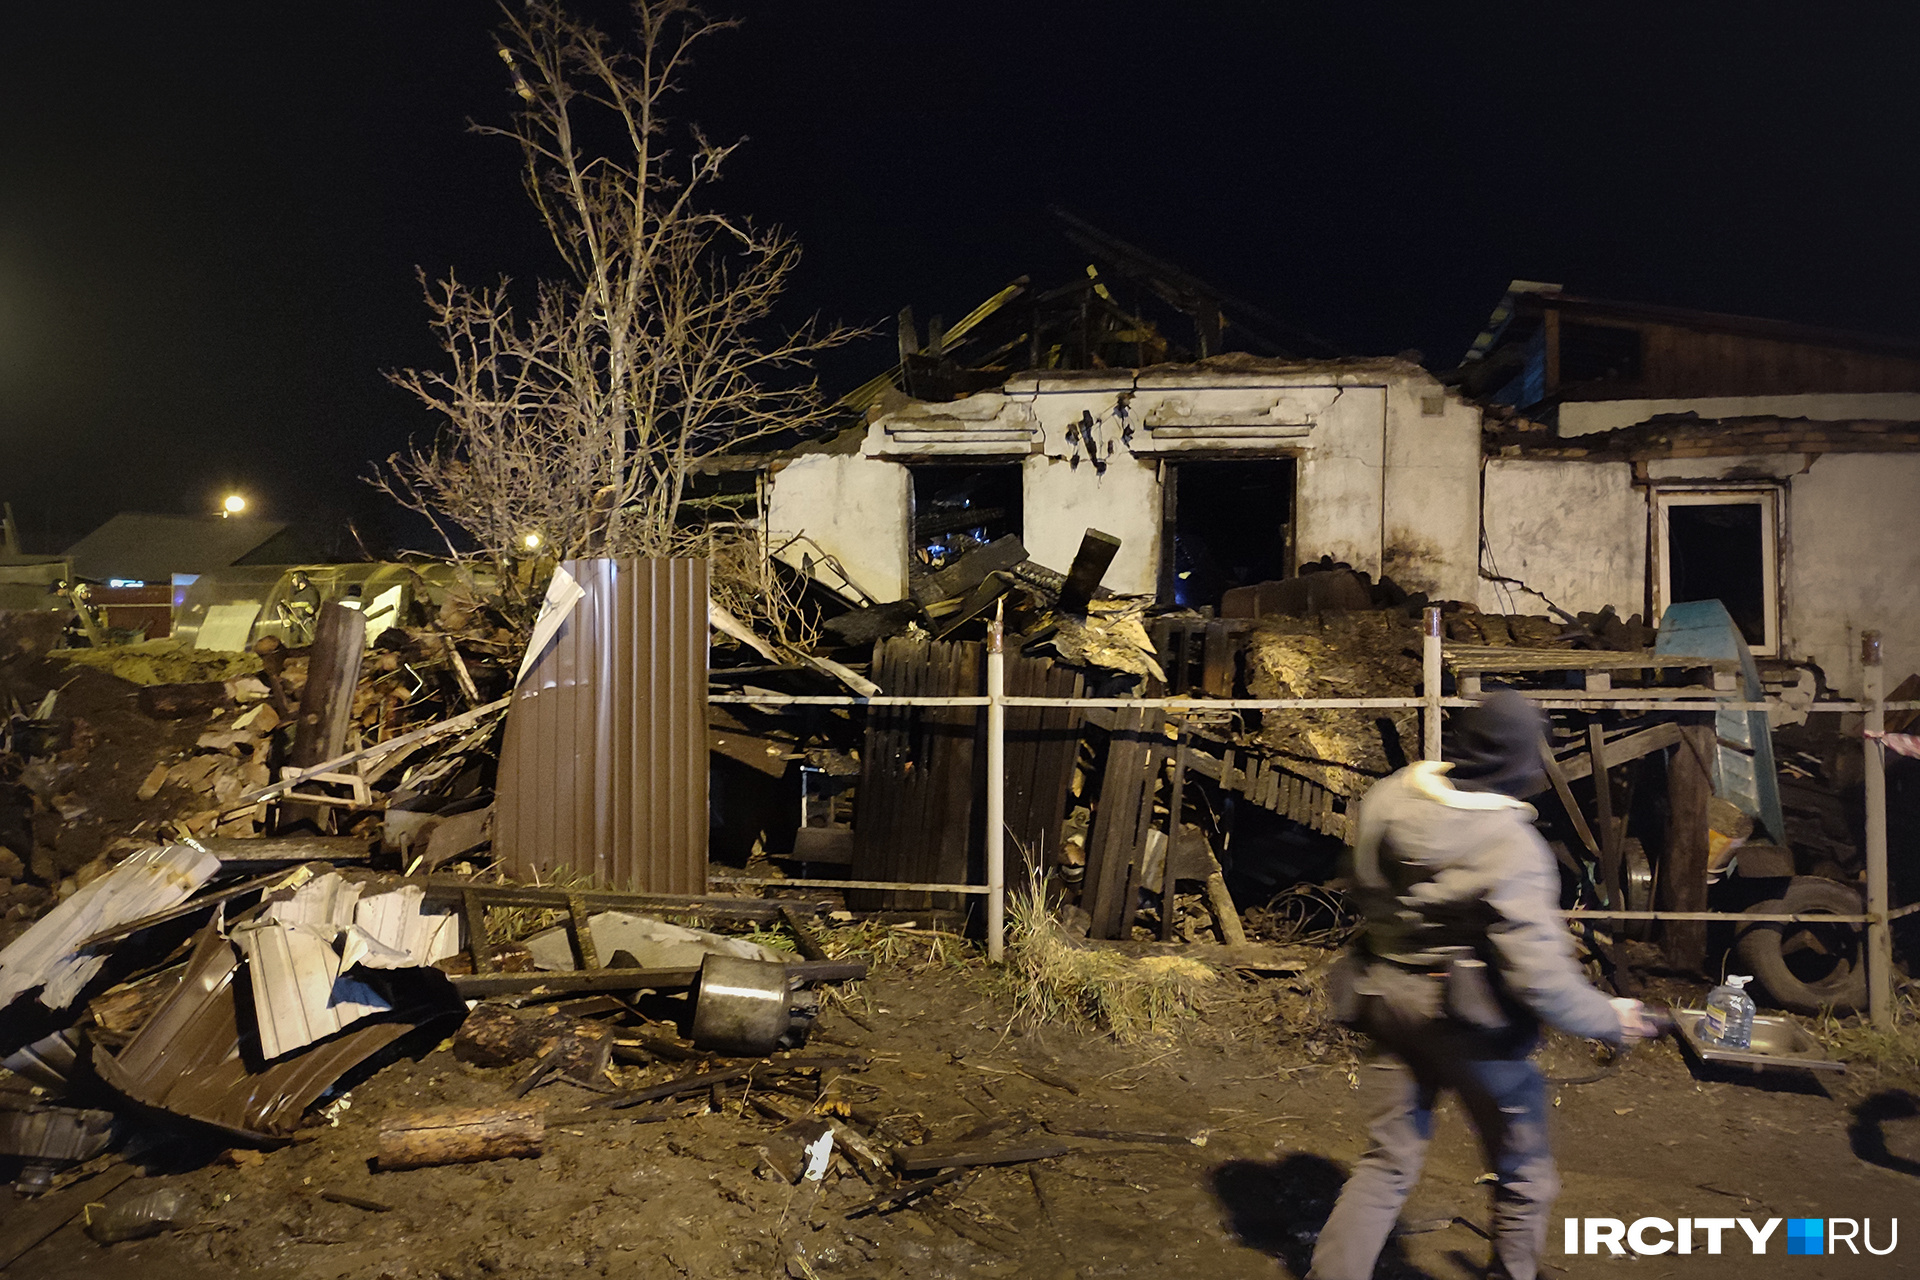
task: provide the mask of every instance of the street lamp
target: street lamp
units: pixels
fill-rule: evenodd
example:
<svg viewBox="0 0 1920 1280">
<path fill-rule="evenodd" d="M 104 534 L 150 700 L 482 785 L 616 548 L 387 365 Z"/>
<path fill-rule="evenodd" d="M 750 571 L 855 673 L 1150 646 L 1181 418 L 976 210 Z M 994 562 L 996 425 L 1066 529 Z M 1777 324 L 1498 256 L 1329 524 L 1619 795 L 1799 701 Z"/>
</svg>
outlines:
<svg viewBox="0 0 1920 1280">
<path fill-rule="evenodd" d="M 535 551 L 541 546 L 542 538 L 537 532 L 529 532 L 523 536 L 523 545 L 529 551 Z"/>
<path fill-rule="evenodd" d="M 241 514 L 246 508 L 246 501 L 240 494 L 229 494 L 224 499 L 222 505 L 222 512 L 223 518 Z"/>
</svg>

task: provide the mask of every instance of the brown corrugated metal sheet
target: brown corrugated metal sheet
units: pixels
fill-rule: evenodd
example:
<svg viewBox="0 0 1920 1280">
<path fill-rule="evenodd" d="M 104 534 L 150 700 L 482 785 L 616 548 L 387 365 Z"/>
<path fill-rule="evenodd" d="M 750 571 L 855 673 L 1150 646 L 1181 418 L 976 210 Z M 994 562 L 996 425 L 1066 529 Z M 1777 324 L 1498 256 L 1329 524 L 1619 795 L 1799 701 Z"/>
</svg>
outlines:
<svg viewBox="0 0 1920 1280">
<path fill-rule="evenodd" d="M 495 849 L 511 873 L 521 878 L 560 869 L 591 878 L 595 885 L 652 893 L 697 894 L 706 892 L 708 817 L 707 671 L 708 577 L 705 560 L 572 560 L 562 565 L 586 594 L 520 684 L 509 711 L 499 774 Z"/>
</svg>

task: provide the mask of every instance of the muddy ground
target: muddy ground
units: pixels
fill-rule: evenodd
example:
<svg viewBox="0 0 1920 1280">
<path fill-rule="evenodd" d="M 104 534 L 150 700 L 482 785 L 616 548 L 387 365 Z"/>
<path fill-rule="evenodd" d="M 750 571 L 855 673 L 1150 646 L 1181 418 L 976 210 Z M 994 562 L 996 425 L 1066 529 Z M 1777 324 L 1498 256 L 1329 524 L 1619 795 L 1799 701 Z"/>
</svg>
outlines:
<svg viewBox="0 0 1920 1280">
<path fill-rule="evenodd" d="M 257 1156 L 174 1132 L 145 1140 L 142 1176 L 104 1198 L 109 1205 L 160 1184 L 184 1188 L 202 1207 L 195 1225 L 157 1239 L 99 1247 L 73 1222 L 5 1273 L 49 1280 L 95 1280 L 102 1273 L 181 1280 L 250 1275 L 336 1280 L 476 1280 L 492 1276 L 726 1277 L 1231 1277 L 1298 1276 L 1346 1169 L 1365 1147 L 1360 1065 L 1346 1042 L 1313 1026 L 1297 981 L 1228 976 L 1210 991 L 1205 1012 L 1176 1039 L 1123 1046 L 1095 1032 L 1059 1027 L 1008 1030 L 1006 1005 L 977 966 L 880 969 L 847 1011 L 824 1014 L 811 1051 L 871 1054 L 871 1063 L 836 1087 L 885 1138 L 947 1140 L 998 1122 L 995 1141 L 1076 1129 L 1169 1136 L 1172 1142 L 1065 1137 L 1070 1154 L 1030 1164 L 982 1170 L 906 1208 L 849 1219 L 846 1212 L 874 1190 L 837 1166 L 805 1228 L 795 1219 L 796 1192 L 773 1175 L 762 1152 L 775 1126 L 730 1094 L 627 1111 L 634 1120 L 554 1123 L 540 1158 L 395 1172 L 368 1170 L 381 1123 L 420 1106 L 500 1104 L 519 1069 L 469 1067 L 443 1046 L 388 1064 L 352 1088 L 348 1106 L 289 1146 Z M 1603 1079 L 1554 1087 L 1556 1143 L 1566 1187 L 1557 1214 L 1609 1216 L 1902 1216 L 1920 1232 L 1920 1092 L 1913 1082 L 1858 1073 L 1834 1082 L 1703 1078 L 1668 1041 L 1640 1048 Z M 1444 1280 L 1480 1275 L 1487 1213 L 1479 1157 L 1457 1108 L 1442 1120 L 1427 1172 L 1379 1275 Z M 1754 1260 L 1744 1254 L 1614 1260 L 1560 1257 L 1557 1224 L 1545 1276 L 1734 1277 L 1906 1276 L 1920 1272 L 1920 1238 L 1888 1258 Z M 1550 1075 L 1581 1078 L 1602 1070 L 1593 1046 L 1556 1039 L 1542 1053 Z M 572 1084 L 547 1084 L 534 1093 L 559 1117 L 596 1099 Z M 327 1201 L 325 1191 L 390 1205 L 385 1213 Z M 798 1240 L 798 1260 L 784 1263 L 778 1238 Z M 663 1063 L 647 1079 L 680 1073 Z"/>
</svg>

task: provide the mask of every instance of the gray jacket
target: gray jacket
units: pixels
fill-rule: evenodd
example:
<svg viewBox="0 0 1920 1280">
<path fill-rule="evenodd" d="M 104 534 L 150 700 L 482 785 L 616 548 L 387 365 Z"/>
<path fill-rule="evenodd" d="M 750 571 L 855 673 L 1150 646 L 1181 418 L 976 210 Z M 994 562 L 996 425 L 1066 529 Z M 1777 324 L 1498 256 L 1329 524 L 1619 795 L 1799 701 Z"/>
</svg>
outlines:
<svg viewBox="0 0 1920 1280">
<path fill-rule="evenodd" d="M 1421 761 L 1378 783 L 1361 801 L 1354 847 L 1356 893 L 1366 921 L 1360 949 L 1387 964 L 1371 964 L 1355 990 L 1403 1003 L 1426 1001 L 1435 1006 L 1422 1012 L 1435 1017 L 1445 996 L 1439 985 L 1416 974 L 1443 972 L 1455 961 L 1482 961 L 1495 976 L 1494 987 L 1522 1036 L 1531 1036 L 1534 1018 L 1571 1034 L 1617 1043 L 1623 1038 L 1620 1018 L 1606 997 L 1587 982 L 1558 909 L 1560 882 L 1551 853 L 1533 826 L 1533 807 L 1498 793 L 1459 790 L 1445 776 L 1447 765 Z"/>
</svg>

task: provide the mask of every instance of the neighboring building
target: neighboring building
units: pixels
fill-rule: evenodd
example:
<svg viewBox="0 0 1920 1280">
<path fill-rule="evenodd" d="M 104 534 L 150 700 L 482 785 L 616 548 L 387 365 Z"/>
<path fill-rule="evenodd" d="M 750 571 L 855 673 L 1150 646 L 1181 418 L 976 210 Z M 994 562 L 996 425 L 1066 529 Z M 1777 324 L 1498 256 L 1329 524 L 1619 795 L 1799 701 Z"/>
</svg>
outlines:
<svg viewBox="0 0 1920 1280">
<path fill-rule="evenodd" d="M 170 584 L 177 576 L 186 578 L 238 564 L 284 564 L 308 558 L 278 544 L 289 534 L 287 524 L 245 517 L 195 516 L 124 512 L 108 520 L 68 549 L 65 556 L 79 577 L 96 582 Z"/>
<path fill-rule="evenodd" d="M 1480 608 L 1501 611 L 1541 598 L 1574 612 L 1614 608 L 1655 618 L 1673 601 L 1722 598 L 1759 655 L 1817 663 L 1842 692 L 1859 692 L 1859 631 L 1880 629 L 1892 680 L 1920 665 L 1920 344 L 1746 318 L 1570 297 L 1553 286 L 1515 281 L 1453 380 L 1488 402 L 1490 431 L 1483 489 L 1486 573 L 1477 595 Z"/>
<path fill-rule="evenodd" d="M 1571 296 L 1557 285 L 1515 280 L 1452 377 L 1471 398 L 1510 408 L 1567 436 L 1617 429 L 1665 415 L 1687 413 L 1714 419 L 1773 417 L 1823 420 L 1920 420 L 1920 341 L 1880 337 L 1761 319 Z"/>
</svg>

